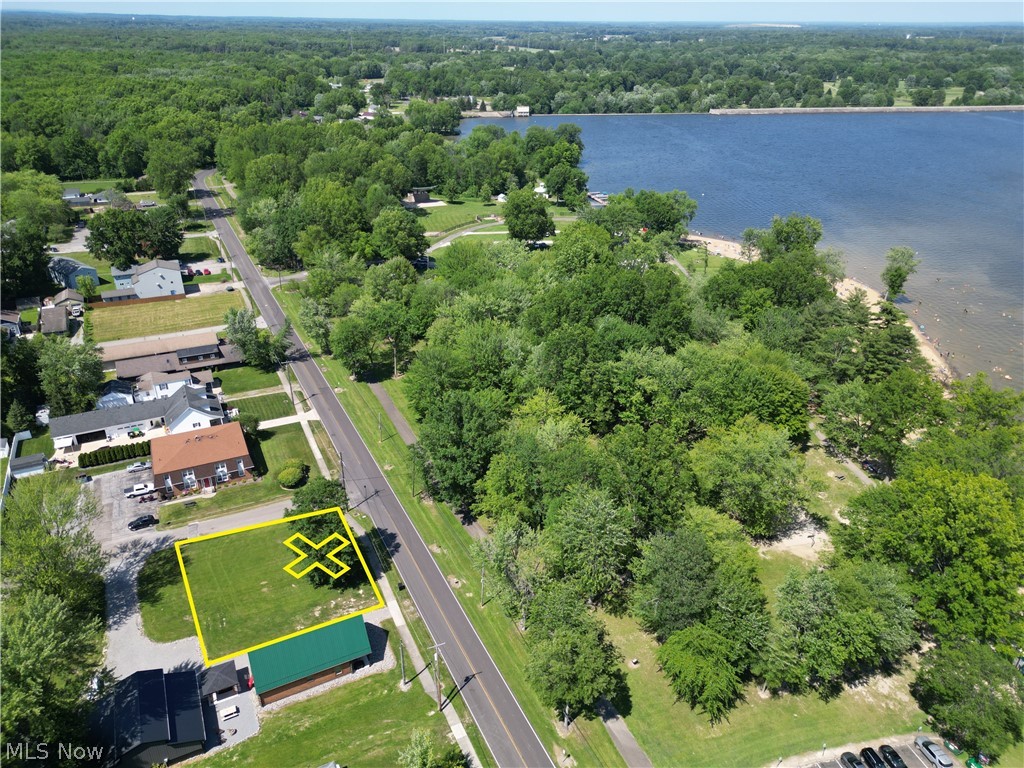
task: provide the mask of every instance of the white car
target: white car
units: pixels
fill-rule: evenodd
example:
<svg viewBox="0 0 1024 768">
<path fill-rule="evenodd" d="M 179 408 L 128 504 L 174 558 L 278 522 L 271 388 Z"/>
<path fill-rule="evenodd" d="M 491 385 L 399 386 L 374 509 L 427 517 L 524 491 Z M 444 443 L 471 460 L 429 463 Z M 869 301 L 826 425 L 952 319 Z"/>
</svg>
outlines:
<svg viewBox="0 0 1024 768">
<path fill-rule="evenodd" d="M 914 743 L 927 761 L 937 768 L 953 768 L 954 763 L 941 747 L 926 736 L 917 736 Z"/>
<path fill-rule="evenodd" d="M 152 467 L 152 463 L 149 461 L 142 462 L 136 462 L 127 466 L 127 472 L 132 473 L 148 470 Z"/>
</svg>

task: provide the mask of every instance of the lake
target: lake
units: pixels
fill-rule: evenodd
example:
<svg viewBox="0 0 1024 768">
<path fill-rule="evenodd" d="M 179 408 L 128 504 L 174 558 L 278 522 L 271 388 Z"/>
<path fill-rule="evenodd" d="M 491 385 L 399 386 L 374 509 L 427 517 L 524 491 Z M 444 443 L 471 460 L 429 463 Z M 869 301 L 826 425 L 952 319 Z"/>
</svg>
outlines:
<svg viewBox="0 0 1024 768">
<path fill-rule="evenodd" d="M 691 229 L 738 238 L 747 227 L 767 228 L 774 214 L 804 213 L 821 220 L 824 230 L 823 245 L 837 247 L 845 253 L 847 274 L 881 290 L 881 274 L 888 248 L 903 244 L 917 251 L 922 262 L 899 304 L 950 357 L 950 362 L 962 374 L 988 370 L 995 386 L 1023 387 L 1024 377 L 1024 111 L 715 116 L 699 114 L 661 115 L 537 116 L 526 119 L 473 119 L 462 122 L 464 136 L 477 125 L 491 123 L 513 130 L 571 122 L 580 126 L 585 147 L 581 166 L 590 177 L 590 190 L 617 194 L 625 189 L 684 190 L 699 204 Z"/>
</svg>

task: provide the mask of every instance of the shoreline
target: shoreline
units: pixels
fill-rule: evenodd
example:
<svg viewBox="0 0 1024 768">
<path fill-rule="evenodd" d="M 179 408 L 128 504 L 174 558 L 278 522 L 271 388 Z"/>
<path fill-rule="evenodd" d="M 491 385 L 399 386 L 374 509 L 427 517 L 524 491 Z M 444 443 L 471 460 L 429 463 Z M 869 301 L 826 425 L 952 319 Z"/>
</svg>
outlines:
<svg viewBox="0 0 1024 768">
<path fill-rule="evenodd" d="M 617 117 L 625 116 L 634 117 L 668 115 L 702 115 L 725 116 L 747 115 L 751 116 L 764 115 L 900 113 L 905 114 L 917 113 L 956 112 L 1015 112 L 1024 111 L 1024 104 L 1018 105 L 961 105 L 929 106 L 837 107 L 745 108 L 732 108 L 712 109 L 707 112 L 589 113 L 535 113 L 523 119 L 538 117 Z M 516 119 L 512 112 L 467 110 L 461 114 L 461 119 Z"/>
<path fill-rule="evenodd" d="M 952 380 L 963 378 L 962 374 L 953 366 L 948 361 L 930 339 L 920 329 L 910 316 L 905 314 L 905 322 L 911 330 L 916 340 L 918 349 L 930 366 L 932 378 L 947 388 Z M 690 233 L 687 240 L 705 244 L 710 252 L 716 255 L 744 262 L 741 252 L 741 244 L 737 241 L 722 237 Z M 841 299 L 845 299 L 857 289 L 864 290 L 870 306 L 877 307 L 882 301 L 881 293 L 857 278 L 847 276 L 836 285 L 836 295 Z"/>
</svg>

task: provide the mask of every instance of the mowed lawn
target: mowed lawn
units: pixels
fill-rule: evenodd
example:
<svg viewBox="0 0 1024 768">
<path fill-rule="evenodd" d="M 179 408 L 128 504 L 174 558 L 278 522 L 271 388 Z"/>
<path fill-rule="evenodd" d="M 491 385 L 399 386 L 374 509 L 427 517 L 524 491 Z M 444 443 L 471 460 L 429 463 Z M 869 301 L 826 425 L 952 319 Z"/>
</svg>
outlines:
<svg viewBox="0 0 1024 768">
<path fill-rule="evenodd" d="M 141 304 L 96 308 L 90 311 L 89 316 L 92 324 L 94 340 L 98 343 L 142 336 L 150 336 L 191 330 L 224 324 L 224 315 L 230 309 L 241 309 L 245 307 L 242 297 L 238 292 Z"/>
<path fill-rule="evenodd" d="M 256 416 L 261 422 L 295 415 L 295 408 L 287 394 L 279 393 L 239 399 L 233 399 L 229 405 L 236 408 L 242 413 L 250 413 Z"/>
<path fill-rule="evenodd" d="M 410 737 L 414 730 L 426 730 L 440 742 L 446 744 L 448 729 L 446 718 L 431 713 L 436 705 L 417 682 L 403 692 L 400 688 L 401 672 L 397 665 L 390 670 L 350 682 L 262 717 L 260 732 L 237 746 L 201 760 L 198 764 L 206 768 L 306 768 L 333 762 L 347 766 L 399 766 L 399 753 L 408 748 Z M 388 633 L 392 651 L 397 653 L 397 638 L 392 623 L 388 621 L 381 624 Z"/>
<path fill-rule="evenodd" d="M 158 515 L 163 527 L 177 527 L 191 521 L 226 515 L 291 495 L 292 491 L 284 489 L 277 483 L 276 476 L 288 459 L 299 458 L 309 467 L 309 478 L 321 476 L 300 423 L 296 423 L 259 431 L 259 445 L 253 446 L 250 442 L 250 451 L 257 471 L 265 476 L 258 482 L 235 485 L 219 490 L 213 497 L 193 498 L 196 506 L 186 507 L 180 502 L 162 506 Z"/>
<path fill-rule="evenodd" d="M 137 586 L 143 629 L 147 637 L 156 642 L 166 643 L 196 635 L 195 626 L 188 602 L 183 580 L 175 549 L 171 548 L 153 553 L 145 562 L 138 577 Z"/>
<path fill-rule="evenodd" d="M 242 366 L 222 369 L 215 374 L 220 381 L 224 395 L 236 395 L 242 393 L 268 389 L 281 386 L 281 382 L 276 372 L 267 372 L 248 366 Z"/>
<path fill-rule="evenodd" d="M 417 209 L 417 215 L 426 232 L 441 232 L 476 223 L 477 217 L 483 218 L 490 215 L 501 215 L 502 205 L 494 202 L 468 201 L 461 201 L 440 206 Z"/>
<path fill-rule="evenodd" d="M 307 577 L 296 579 L 283 568 L 298 557 L 283 543 L 295 530 L 289 524 L 283 523 L 180 545 L 199 624 L 210 659 L 238 652 L 376 605 L 378 601 L 366 573 L 358 563 L 337 582 L 342 588 L 314 586 Z M 337 521 L 338 531 L 345 535 L 344 527 Z"/>
<path fill-rule="evenodd" d="M 821 749 L 822 743 L 834 746 L 912 732 L 924 723 L 925 716 L 908 693 L 913 671 L 888 678 L 873 678 L 869 683 L 854 690 L 847 690 L 829 703 L 814 695 L 784 695 L 776 697 L 761 693 L 755 684 L 746 686 L 743 699 L 721 724 L 711 725 L 707 716 L 676 699 L 655 659 L 656 641 L 627 616 L 619 618 L 602 613 L 600 617 L 607 625 L 610 638 L 626 660 L 639 659 L 637 667 L 623 663 L 631 698 L 631 709 L 626 718 L 630 730 L 656 766 L 683 765 L 694 768 L 744 768 L 772 764 L 779 758 Z"/>
</svg>

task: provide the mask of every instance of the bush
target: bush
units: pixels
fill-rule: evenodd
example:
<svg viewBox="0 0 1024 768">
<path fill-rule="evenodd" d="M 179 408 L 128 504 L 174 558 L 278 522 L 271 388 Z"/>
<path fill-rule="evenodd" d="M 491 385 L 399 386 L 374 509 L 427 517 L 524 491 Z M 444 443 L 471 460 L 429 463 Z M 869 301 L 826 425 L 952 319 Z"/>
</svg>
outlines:
<svg viewBox="0 0 1024 768">
<path fill-rule="evenodd" d="M 125 445 L 111 446 L 105 446 L 94 451 L 81 454 L 79 458 L 79 467 L 84 468 L 94 467 L 125 460 L 144 457 L 150 455 L 151 447 L 149 440 Z"/>
<path fill-rule="evenodd" d="M 308 476 L 309 468 L 305 463 L 298 459 L 289 459 L 278 473 L 277 478 L 280 485 L 285 488 L 294 488 L 302 484 Z"/>
</svg>

